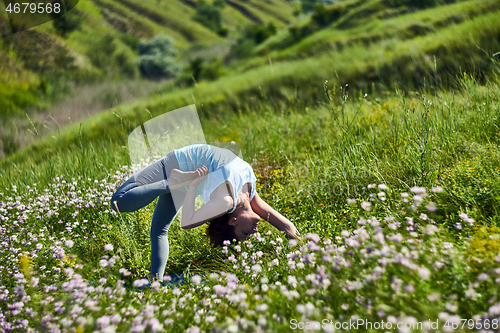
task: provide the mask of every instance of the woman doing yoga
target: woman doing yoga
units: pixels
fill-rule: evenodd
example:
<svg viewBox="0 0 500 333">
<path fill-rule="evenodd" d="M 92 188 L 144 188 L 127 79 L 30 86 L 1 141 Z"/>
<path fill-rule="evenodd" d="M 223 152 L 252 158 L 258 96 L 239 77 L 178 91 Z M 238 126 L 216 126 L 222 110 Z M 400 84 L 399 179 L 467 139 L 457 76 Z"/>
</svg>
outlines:
<svg viewBox="0 0 500 333">
<path fill-rule="evenodd" d="M 155 198 L 159 197 L 153 213 L 150 236 L 151 240 L 151 272 L 150 279 L 157 278 L 162 279 L 169 253 L 168 230 L 182 204 L 181 228 L 186 229 L 194 228 L 210 221 L 207 232 L 213 246 L 222 246 L 224 240 L 231 240 L 243 241 L 256 232 L 260 219 L 264 219 L 281 231 L 285 231 L 287 238 L 295 238 L 298 232 L 292 223 L 260 198 L 256 191 L 256 179 L 252 167 L 228 149 L 205 144 L 195 144 L 172 151 L 165 156 L 132 175 L 111 197 L 111 207 L 118 212 L 128 212 L 135 211 L 151 203 Z M 197 210 L 195 208 L 195 198 L 200 195 L 206 204 Z"/>
</svg>

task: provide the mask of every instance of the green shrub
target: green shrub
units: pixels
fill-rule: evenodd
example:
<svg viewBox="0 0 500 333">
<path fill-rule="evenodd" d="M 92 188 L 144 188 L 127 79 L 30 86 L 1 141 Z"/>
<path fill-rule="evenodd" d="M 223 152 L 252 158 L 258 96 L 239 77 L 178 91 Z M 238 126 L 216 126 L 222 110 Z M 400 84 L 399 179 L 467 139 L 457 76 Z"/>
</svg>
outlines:
<svg viewBox="0 0 500 333">
<path fill-rule="evenodd" d="M 197 21 L 203 25 L 211 29 L 217 33 L 222 36 L 226 36 L 228 32 L 228 29 L 222 26 L 222 22 L 221 9 L 223 7 L 223 3 L 221 0 L 213 5 L 208 4 L 205 0 L 200 0 L 196 8 L 196 13 L 193 17 L 193 20 Z"/>
<path fill-rule="evenodd" d="M 325 27 L 339 19 L 343 14 L 343 8 L 340 6 L 335 6 L 331 8 L 327 8 L 322 4 L 315 4 L 313 13 L 311 17 L 311 21 L 303 26 L 295 26 L 289 27 L 290 38 L 292 42 L 296 42 L 320 29 Z"/>
<path fill-rule="evenodd" d="M 174 42 L 173 38 L 160 35 L 158 35 L 148 41 L 143 41 L 138 44 L 138 49 L 140 54 L 143 55 L 161 54 L 167 57 L 174 57 L 177 53 L 174 47 Z"/>
<path fill-rule="evenodd" d="M 401 5 L 405 5 L 409 7 L 422 8 L 427 8 L 445 4 L 450 3 L 456 2 L 456 0 L 395 0 L 396 4 Z"/>
<path fill-rule="evenodd" d="M 250 57 L 254 54 L 255 44 L 254 40 L 250 39 L 239 39 L 237 43 L 232 45 L 230 50 L 227 56 L 226 55 L 226 60 L 235 59 L 233 58 L 241 59 L 245 58 Z"/>
<path fill-rule="evenodd" d="M 210 80 L 214 80 L 221 76 L 223 72 L 223 63 L 222 58 L 218 57 L 203 67 L 202 71 L 201 72 L 201 77 L 204 79 Z"/>
<path fill-rule="evenodd" d="M 183 87 L 188 87 L 194 85 L 195 81 L 197 82 L 204 79 L 207 80 L 214 80 L 221 76 L 223 71 L 223 62 L 222 58 L 218 57 L 208 63 L 207 64 L 203 58 L 198 57 L 189 61 L 189 65 L 184 68 L 182 74 L 177 78 L 175 85 Z"/>
<path fill-rule="evenodd" d="M 177 77 L 182 67 L 174 60 L 174 56 L 178 53 L 174 46 L 174 40 L 170 37 L 159 35 L 149 41 L 139 43 L 138 47 L 140 54 L 138 61 L 138 66 L 140 71 L 143 76 L 152 79 L 168 78 Z"/>
<path fill-rule="evenodd" d="M 53 20 L 53 26 L 57 33 L 64 38 L 66 38 L 68 34 L 81 27 L 81 17 L 77 14 L 75 10 L 72 10 L 63 15 L 58 17 Z"/>
<path fill-rule="evenodd" d="M 309 35 L 310 35 L 320 28 L 314 23 L 310 23 L 300 27 L 294 26 L 289 28 L 289 32 L 290 36 L 292 42 L 296 42 Z"/>
<path fill-rule="evenodd" d="M 14 134 L 10 133 L 2 132 L 2 138 L 1 136 L 2 144 L 2 148 L 5 155 L 9 155 L 15 152 L 19 149 L 19 144 L 16 140 Z"/>
<path fill-rule="evenodd" d="M 147 78 L 154 79 L 169 78 L 176 77 L 180 71 L 180 67 L 172 57 L 166 57 L 159 54 L 155 54 L 153 55 L 144 55 L 139 58 L 138 63 L 139 68 L 142 75 Z"/>
<path fill-rule="evenodd" d="M 261 25 L 257 24 L 249 26 L 245 29 L 244 36 L 248 39 L 253 39 L 257 45 L 261 43 L 269 37 L 275 34 L 277 30 L 276 26 L 271 22 L 270 22 L 266 25 Z"/>
<path fill-rule="evenodd" d="M 343 11 L 341 6 L 335 6 L 332 8 L 328 8 L 321 4 L 316 6 L 311 18 L 311 22 L 316 23 L 320 27 L 324 27 L 339 19 L 343 15 Z"/>
<path fill-rule="evenodd" d="M 191 73 L 191 74 L 197 82 L 200 79 L 201 73 L 202 72 L 204 59 L 200 57 L 196 57 L 198 58 L 192 59 L 189 63 L 189 69 Z"/>
</svg>

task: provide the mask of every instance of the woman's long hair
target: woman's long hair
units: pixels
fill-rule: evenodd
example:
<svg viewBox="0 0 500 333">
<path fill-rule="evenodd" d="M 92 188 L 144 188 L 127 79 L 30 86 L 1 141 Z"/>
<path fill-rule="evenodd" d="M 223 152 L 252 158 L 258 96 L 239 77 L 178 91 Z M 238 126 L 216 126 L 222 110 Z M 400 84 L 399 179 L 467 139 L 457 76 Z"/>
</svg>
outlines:
<svg viewBox="0 0 500 333">
<path fill-rule="evenodd" d="M 235 239 L 237 243 L 239 241 L 235 232 L 235 227 L 228 224 L 229 219 L 231 215 L 226 213 L 210 221 L 209 225 L 207 229 L 207 234 L 213 247 L 222 246 L 224 241 L 227 240 L 234 244 L 233 239 Z"/>
</svg>

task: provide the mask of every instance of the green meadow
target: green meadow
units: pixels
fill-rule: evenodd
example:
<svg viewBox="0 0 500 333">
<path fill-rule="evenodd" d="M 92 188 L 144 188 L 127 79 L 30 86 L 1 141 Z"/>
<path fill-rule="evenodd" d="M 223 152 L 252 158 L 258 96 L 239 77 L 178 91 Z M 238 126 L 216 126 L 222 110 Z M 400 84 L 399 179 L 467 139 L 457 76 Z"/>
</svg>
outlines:
<svg viewBox="0 0 500 333">
<path fill-rule="evenodd" d="M 7 124 L 14 121 L 34 138 L 22 149 L 12 149 L 0 160 L 0 263 L 1 331 L 133 332 L 137 331 L 214 332 L 364 331 L 435 332 L 498 331 L 500 308 L 498 285 L 500 277 L 500 4 L 493 0 L 428 2 L 376 0 L 335 2 L 308 14 L 293 15 L 301 4 L 286 1 L 228 0 L 220 12 L 230 35 L 225 37 L 198 23 L 187 24 L 182 15 L 194 15 L 197 1 L 98 1 L 81 1 L 77 7 L 84 20 L 81 27 L 64 40 L 65 46 L 81 58 L 77 66 L 47 73 L 27 66 L 17 45 L 4 39 L 0 54 L 20 68 L 16 74 L 5 74 L 14 67 L 0 67 L 3 109 L 2 122 L 4 149 L 15 137 Z M 136 212 L 117 214 L 109 209 L 110 196 L 132 173 L 127 142 L 130 131 L 152 118 L 195 103 L 207 142 L 236 142 L 257 176 L 259 196 L 295 224 L 302 238 L 290 241 L 264 221 L 255 237 L 238 245 L 210 248 L 205 226 L 188 230 L 180 229 L 180 213 L 169 229 L 170 252 L 165 274 L 185 274 L 186 284 L 178 285 L 171 281 L 147 283 L 150 261 L 149 228 L 156 201 Z M 193 79 L 188 85 L 185 80 L 146 81 L 134 67 L 133 75 L 111 58 L 98 65 L 89 55 L 94 35 L 109 34 L 117 46 L 113 54 L 126 53 L 132 62 L 138 55 L 127 44 L 127 34 L 144 40 L 160 33 L 174 37 L 179 49 L 178 63 L 195 53 L 209 61 L 226 54 L 225 62 L 217 77 Z M 47 113 L 84 85 L 117 86 L 126 82 L 151 85 L 151 89 L 124 103 L 115 103 L 79 121 L 43 133 L 43 123 L 21 122 L 22 116 Z M 278 31 L 259 44 L 244 41 L 227 57 L 227 46 L 241 37 L 244 24 L 275 22 Z M 32 30 L 61 41 L 48 24 Z M 41 93 L 41 82 L 61 92 Z M 360 325 L 346 329 L 341 324 L 355 320 Z"/>
</svg>

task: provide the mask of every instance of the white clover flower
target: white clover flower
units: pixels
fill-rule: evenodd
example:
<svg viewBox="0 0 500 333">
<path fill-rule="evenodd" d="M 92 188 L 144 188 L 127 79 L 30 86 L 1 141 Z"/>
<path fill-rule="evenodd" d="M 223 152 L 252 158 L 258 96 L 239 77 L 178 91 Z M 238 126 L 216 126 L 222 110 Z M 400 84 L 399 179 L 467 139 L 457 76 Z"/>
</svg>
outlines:
<svg viewBox="0 0 500 333">
<path fill-rule="evenodd" d="M 262 266 L 258 264 L 254 264 L 256 265 L 253 265 L 251 269 L 256 273 L 260 273 L 262 270 Z"/>
<path fill-rule="evenodd" d="M 350 198 L 348 199 L 347 200 L 347 204 L 352 205 L 356 204 L 356 199 Z"/>
<path fill-rule="evenodd" d="M 431 190 L 432 192 L 437 193 L 443 192 L 443 188 L 440 186 L 435 186 L 437 187 L 432 187 Z"/>
<path fill-rule="evenodd" d="M 266 304 L 259 304 L 256 308 L 255 307 L 256 311 L 264 312 L 268 309 L 268 305 Z"/>
<path fill-rule="evenodd" d="M 426 188 L 424 187 L 419 187 L 415 186 L 410 189 L 411 192 L 418 194 L 422 194 L 426 193 Z"/>
<path fill-rule="evenodd" d="M 112 251 L 113 249 L 113 245 L 111 244 L 107 244 L 104 246 L 104 250 L 107 251 Z"/>
<path fill-rule="evenodd" d="M 194 275 L 191 280 L 193 284 L 198 285 L 201 281 L 201 276 L 199 275 Z"/>
<path fill-rule="evenodd" d="M 366 211 L 370 211 L 371 209 L 371 203 L 364 201 L 361 204 L 361 208 L 365 210 Z"/>
<path fill-rule="evenodd" d="M 306 237 L 304 238 L 309 239 L 315 243 L 318 243 L 320 239 L 319 235 L 315 233 L 309 233 L 304 236 Z"/>
<path fill-rule="evenodd" d="M 430 270 L 424 267 L 422 267 L 418 269 L 418 273 L 421 279 L 426 280 L 428 280 L 431 274 Z"/>
<path fill-rule="evenodd" d="M 158 281 L 153 281 L 155 282 L 151 283 L 151 289 L 155 291 L 158 291 L 160 286 L 160 282 Z"/>
<path fill-rule="evenodd" d="M 489 276 L 485 273 L 480 273 L 482 274 L 478 275 L 478 281 L 482 281 L 487 279 L 488 277 Z"/>
</svg>

